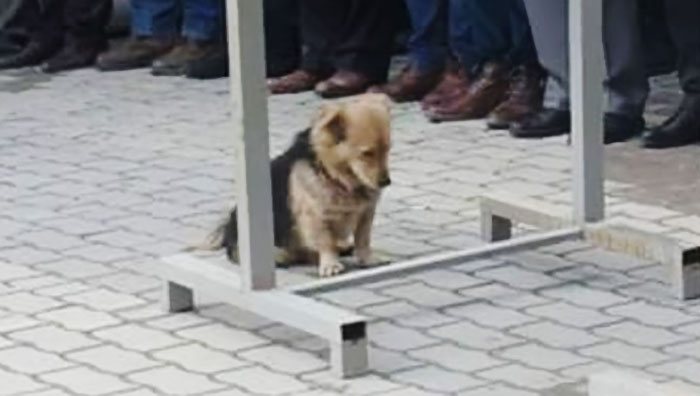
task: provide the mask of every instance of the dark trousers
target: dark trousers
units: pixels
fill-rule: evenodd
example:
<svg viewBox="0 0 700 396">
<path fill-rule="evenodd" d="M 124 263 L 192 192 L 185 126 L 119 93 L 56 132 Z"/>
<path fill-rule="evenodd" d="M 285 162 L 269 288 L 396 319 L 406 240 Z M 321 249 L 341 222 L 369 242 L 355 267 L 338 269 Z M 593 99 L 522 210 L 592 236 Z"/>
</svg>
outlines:
<svg viewBox="0 0 700 396">
<path fill-rule="evenodd" d="M 670 33 L 678 52 L 678 71 L 681 85 L 685 93 L 697 95 L 700 94 L 700 23 L 697 22 L 700 17 L 700 1 L 676 0 L 666 0 L 666 9 Z"/>
<path fill-rule="evenodd" d="M 397 10 L 400 5 L 396 0 L 300 0 L 302 51 L 302 68 L 308 71 L 325 74 L 339 69 L 360 72 L 376 82 L 386 80 L 399 14 Z"/>
<path fill-rule="evenodd" d="M 222 30 L 221 0 L 131 0 L 132 14 L 132 33 L 141 36 L 155 36 L 164 37 L 183 36 L 191 39 L 202 40 L 216 40 L 220 38 Z"/>
<path fill-rule="evenodd" d="M 30 1 L 24 0 L 5 0 L 0 2 L 0 56 L 8 56 L 20 52 L 24 46 L 30 40 L 30 29 L 32 25 L 38 18 L 38 5 L 34 0 Z"/>
<path fill-rule="evenodd" d="M 412 20 L 413 33 L 409 42 L 409 48 L 413 62 L 417 68 L 427 70 L 443 67 L 448 55 L 453 55 L 466 67 L 470 69 L 492 60 L 499 60 L 515 65 L 533 61 L 537 59 L 526 11 L 521 0 L 405 0 Z"/>
<path fill-rule="evenodd" d="M 266 55 L 268 65 L 268 69 L 273 68 L 276 70 L 287 71 L 295 69 L 299 64 L 301 45 L 300 40 L 298 0 L 264 0 L 264 20 Z"/>
</svg>

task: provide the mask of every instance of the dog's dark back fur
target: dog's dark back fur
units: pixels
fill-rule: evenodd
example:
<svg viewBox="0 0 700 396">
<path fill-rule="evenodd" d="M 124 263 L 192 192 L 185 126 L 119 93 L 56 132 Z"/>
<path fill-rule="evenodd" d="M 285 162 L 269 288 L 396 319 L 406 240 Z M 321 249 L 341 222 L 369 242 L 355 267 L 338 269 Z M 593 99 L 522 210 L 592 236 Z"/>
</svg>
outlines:
<svg viewBox="0 0 700 396">
<path fill-rule="evenodd" d="M 295 162 L 301 160 L 308 160 L 312 166 L 316 166 L 316 156 L 310 141 L 310 128 L 299 133 L 291 146 L 286 151 L 271 162 L 271 177 L 273 206 L 274 240 L 276 246 L 280 247 L 286 243 L 285 239 L 294 225 L 288 202 L 289 191 L 288 187 L 290 175 Z M 237 246 L 238 235 L 237 230 L 237 216 L 236 209 L 233 209 L 227 222 L 224 227 L 222 247 L 226 249 L 229 259 L 234 258 L 234 252 Z"/>
</svg>

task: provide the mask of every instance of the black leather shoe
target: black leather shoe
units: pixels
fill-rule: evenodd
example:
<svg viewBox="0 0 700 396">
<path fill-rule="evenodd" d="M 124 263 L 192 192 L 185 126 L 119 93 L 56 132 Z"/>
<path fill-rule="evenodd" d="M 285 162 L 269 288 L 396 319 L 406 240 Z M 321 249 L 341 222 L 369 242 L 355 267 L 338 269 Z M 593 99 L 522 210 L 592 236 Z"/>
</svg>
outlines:
<svg viewBox="0 0 700 396">
<path fill-rule="evenodd" d="M 31 66 L 35 66 L 53 55 L 60 48 L 60 42 L 47 42 L 31 41 L 20 53 L 10 56 L 0 58 L 0 70 L 18 68 Z"/>
<path fill-rule="evenodd" d="M 513 137 L 520 138 L 542 138 L 561 135 L 569 133 L 571 128 L 571 116 L 569 111 L 556 110 L 550 109 L 544 109 L 518 122 L 511 124 L 510 132 Z"/>
<path fill-rule="evenodd" d="M 643 136 L 642 144 L 643 148 L 659 149 L 684 146 L 700 142 L 700 95 L 686 95 L 676 113 L 667 120 L 660 126 L 649 131 Z"/>
<path fill-rule="evenodd" d="M 105 50 L 107 46 L 106 42 L 94 43 L 86 43 L 68 42 L 60 52 L 41 65 L 41 70 L 46 73 L 56 73 L 90 66 L 94 64 L 98 54 Z"/>
<path fill-rule="evenodd" d="M 189 78 L 198 79 L 212 79 L 226 77 L 229 75 L 229 61 L 228 52 L 224 44 L 215 49 L 200 58 L 188 62 L 185 66 L 185 76 Z"/>
<path fill-rule="evenodd" d="M 606 113 L 604 120 L 604 136 L 605 144 L 610 144 L 627 141 L 639 135 L 643 132 L 645 124 L 643 117 L 633 117 L 625 115 L 613 113 Z"/>
</svg>

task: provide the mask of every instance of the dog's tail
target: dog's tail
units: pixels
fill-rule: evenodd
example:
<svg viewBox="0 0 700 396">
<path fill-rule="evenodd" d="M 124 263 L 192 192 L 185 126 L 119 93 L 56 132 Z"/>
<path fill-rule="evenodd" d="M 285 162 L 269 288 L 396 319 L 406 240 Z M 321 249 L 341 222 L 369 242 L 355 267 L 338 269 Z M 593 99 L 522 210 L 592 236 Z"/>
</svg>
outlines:
<svg viewBox="0 0 700 396">
<path fill-rule="evenodd" d="M 222 221 L 212 233 L 208 235 L 204 242 L 199 244 L 190 246 L 185 249 L 186 252 L 201 251 L 216 251 L 225 248 L 227 256 L 232 260 L 235 258 L 235 254 L 237 247 L 238 236 L 237 223 L 237 214 L 235 209 L 231 211 L 231 212 L 228 218 Z"/>
</svg>

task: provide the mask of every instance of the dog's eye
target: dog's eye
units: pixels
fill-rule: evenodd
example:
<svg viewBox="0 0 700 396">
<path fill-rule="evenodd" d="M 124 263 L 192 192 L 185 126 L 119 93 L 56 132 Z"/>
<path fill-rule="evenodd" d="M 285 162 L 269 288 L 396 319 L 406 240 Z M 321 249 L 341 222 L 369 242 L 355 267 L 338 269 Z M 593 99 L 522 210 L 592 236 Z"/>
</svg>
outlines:
<svg viewBox="0 0 700 396">
<path fill-rule="evenodd" d="M 375 154 L 374 151 L 370 150 L 366 150 L 368 151 L 364 151 L 362 154 L 363 157 L 369 159 L 373 158 Z"/>
</svg>

